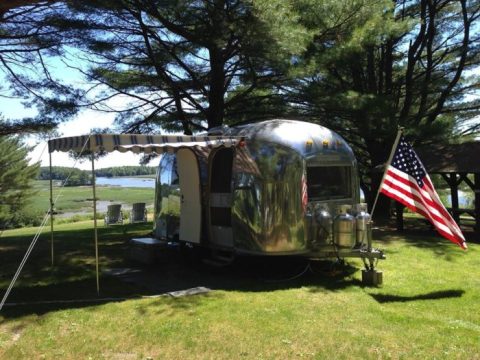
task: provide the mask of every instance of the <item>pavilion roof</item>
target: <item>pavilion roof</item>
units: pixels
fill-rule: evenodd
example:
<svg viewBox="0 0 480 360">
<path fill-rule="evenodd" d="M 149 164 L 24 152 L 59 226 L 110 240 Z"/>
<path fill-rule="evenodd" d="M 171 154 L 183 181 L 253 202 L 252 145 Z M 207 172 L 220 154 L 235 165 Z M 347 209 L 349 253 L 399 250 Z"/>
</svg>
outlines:
<svg viewBox="0 0 480 360">
<path fill-rule="evenodd" d="M 461 173 L 480 173 L 480 141 L 472 141 L 458 144 L 437 144 L 415 148 L 415 152 L 416 152 L 429 173 L 450 173 L 454 172 Z"/>
</svg>

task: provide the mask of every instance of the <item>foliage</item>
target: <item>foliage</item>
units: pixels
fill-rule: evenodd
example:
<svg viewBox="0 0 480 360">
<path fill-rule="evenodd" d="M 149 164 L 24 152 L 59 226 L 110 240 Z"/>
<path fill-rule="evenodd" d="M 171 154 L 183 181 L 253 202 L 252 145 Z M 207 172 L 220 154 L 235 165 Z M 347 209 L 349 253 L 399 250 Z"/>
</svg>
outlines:
<svg viewBox="0 0 480 360">
<path fill-rule="evenodd" d="M 275 0 L 215 1 L 170 0 L 164 1 L 148 0 L 126 1 L 97 0 L 71 3 L 70 12 L 59 13 L 50 23 L 67 32 L 69 37 L 84 53 L 90 64 L 88 70 L 80 69 L 95 86 L 102 85 L 103 92 L 97 91 L 93 105 L 105 111 L 118 111 L 117 121 L 126 132 L 149 132 L 158 131 L 160 126 L 166 130 L 182 130 L 187 133 L 221 125 L 227 115 L 234 117 L 239 108 L 270 101 L 271 96 L 265 96 L 261 90 L 270 88 L 281 81 L 292 57 L 299 54 L 306 46 L 311 36 L 299 22 L 293 7 L 294 1 Z M 109 104 L 115 99 L 122 99 L 126 107 L 113 109 Z M 262 116 L 273 116 L 270 111 Z"/>
<path fill-rule="evenodd" d="M 19 214 L 25 206 L 29 198 L 33 194 L 31 189 L 32 181 L 37 175 L 38 169 L 38 164 L 29 166 L 28 157 L 29 148 L 23 146 L 19 140 L 11 137 L 0 136 L 0 168 L 2 170 L 0 174 L 0 228 L 2 229 L 16 224 L 14 223 L 23 224 L 19 219 Z"/>
<path fill-rule="evenodd" d="M 346 12 L 340 7 L 332 7 L 330 2 L 306 1 L 299 2 L 309 11 L 304 11 L 302 20 L 309 28 L 318 29 L 330 21 L 335 31 L 318 33 L 302 60 L 304 75 L 294 77 L 288 89 L 291 101 L 299 116 L 336 130 L 353 146 L 362 169 L 362 187 L 370 201 L 375 193 L 370 182 L 370 171 L 376 166 L 385 162 L 392 146 L 398 126 L 404 127 L 406 135 L 413 143 L 425 145 L 439 141 L 449 142 L 454 132 L 463 134 L 478 131 L 479 122 L 471 120 L 479 115 L 480 105 L 478 97 L 472 96 L 479 88 L 478 76 L 469 76 L 478 66 L 480 62 L 478 28 L 475 24 L 480 15 L 479 1 L 430 1 L 426 0 L 406 1 L 353 1 Z M 331 16 L 319 16 L 326 13 Z"/>
<path fill-rule="evenodd" d="M 63 186 L 72 186 L 91 185 L 91 177 L 89 171 L 82 170 L 75 168 L 68 167 L 52 166 L 52 171 L 50 175 L 50 167 L 41 167 L 38 177 L 39 180 L 49 180 L 51 175 L 52 180 L 59 180 L 63 181 L 68 180 Z"/>
<path fill-rule="evenodd" d="M 65 181 L 68 177 L 68 181 L 64 186 L 70 186 L 91 185 L 91 172 L 87 170 L 81 170 L 76 168 L 56 166 L 52 166 L 52 171 L 51 176 L 53 180 L 60 180 Z M 96 177 L 109 177 L 132 176 L 152 175 L 156 173 L 156 167 L 142 166 L 120 166 L 118 167 L 113 167 L 97 169 L 95 171 Z M 39 180 L 50 180 L 50 167 L 41 167 L 38 177 Z"/>
<path fill-rule="evenodd" d="M 10 229 L 17 228 L 36 226 L 40 226 L 44 217 L 46 213 L 45 209 L 40 210 L 36 208 L 32 208 L 25 206 L 24 208 L 19 210 L 14 213 L 12 217 L 8 222 L 4 224 L 4 228 Z"/>
<path fill-rule="evenodd" d="M 151 175 L 156 174 L 157 167 L 151 166 L 120 166 L 118 167 L 113 167 L 97 169 L 95 170 L 96 176 L 103 177 L 111 177 L 130 176 L 134 176 Z"/>
<path fill-rule="evenodd" d="M 23 101 L 24 105 L 30 107 L 34 106 L 38 111 L 38 115 L 33 117 L 13 119 L 0 119 L 0 135 L 45 132 L 50 131 L 56 127 L 60 122 L 65 121 L 77 112 L 76 104 L 80 92 L 65 84 L 52 74 L 48 59 L 52 56 L 60 56 L 62 47 L 68 44 L 54 27 L 48 24 L 47 19 L 62 11 L 64 5 L 59 2 L 51 1 L 43 1 L 25 0 L 23 1 L 11 1 L 0 5 L 0 75 L 5 79 L 0 86 L 0 96 L 17 98 Z"/>
</svg>

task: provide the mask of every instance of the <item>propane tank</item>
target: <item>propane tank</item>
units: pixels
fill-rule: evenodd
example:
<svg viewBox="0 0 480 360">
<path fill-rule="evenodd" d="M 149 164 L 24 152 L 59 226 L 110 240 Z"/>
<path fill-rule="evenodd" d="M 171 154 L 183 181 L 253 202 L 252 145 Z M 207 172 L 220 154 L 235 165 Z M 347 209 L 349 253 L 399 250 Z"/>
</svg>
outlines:
<svg viewBox="0 0 480 360">
<path fill-rule="evenodd" d="M 361 204 L 356 204 L 355 209 L 356 214 L 355 218 L 356 222 L 356 247 L 360 247 L 368 244 L 371 237 L 371 217 L 367 210 L 367 204 L 363 203 L 359 203 Z"/>
<path fill-rule="evenodd" d="M 342 248 L 351 248 L 355 245 L 356 239 L 356 233 L 355 229 L 356 221 L 354 217 L 348 213 L 351 209 L 351 205 L 339 205 L 336 212 L 336 216 L 334 220 L 334 241 L 337 247 Z"/>
<path fill-rule="evenodd" d="M 317 238 L 316 240 L 318 244 L 329 244 L 332 242 L 333 220 L 329 210 L 328 205 L 325 204 L 320 206 L 317 210 L 315 215 L 315 219 L 317 224 Z"/>
</svg>

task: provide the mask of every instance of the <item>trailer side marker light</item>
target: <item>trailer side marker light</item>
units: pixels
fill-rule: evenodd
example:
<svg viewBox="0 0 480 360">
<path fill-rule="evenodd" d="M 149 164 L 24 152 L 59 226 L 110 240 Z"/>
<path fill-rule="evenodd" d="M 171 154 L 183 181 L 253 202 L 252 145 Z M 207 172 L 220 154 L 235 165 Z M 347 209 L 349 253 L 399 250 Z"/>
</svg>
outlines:
<svg viewBox="0 0 480 360">
<path fill-rule="evenodd" d="M 323 147 L 324 149 L 328 149 L 329 145 L 329 141 L 327 140 L 323 140 Z"/>
<path fill-rule="evenodd" d="M 310 139 L 306 141 L 306 146 L 305 144 L 306 151 L 311 151 L 313 146 L 313 141 L 314 140 Z"/>
</svg>

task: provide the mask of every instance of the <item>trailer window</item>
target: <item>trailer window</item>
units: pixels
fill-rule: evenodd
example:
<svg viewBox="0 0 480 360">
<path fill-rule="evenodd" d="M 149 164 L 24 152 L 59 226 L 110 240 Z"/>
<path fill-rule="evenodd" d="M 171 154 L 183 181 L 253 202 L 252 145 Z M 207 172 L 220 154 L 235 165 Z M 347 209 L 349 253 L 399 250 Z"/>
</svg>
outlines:
<svg viewBox="0 0 480 360">
<path fill-rule="evenodd" d="M 307 191 L 309 200 L 324 200 L 333 199 L 348 198 L 352 196 L 351 185 L 351 167 L 345 166 L 322 166 L 320 167 L 307 167 Z"/>
<path fill-rule="evenodd" d="M 178 185 L 177 163 L 175 154 L 171 154 L 165 153 L 162 157 L 159 167 L 159 180 L 161 185 Z"/>
</svg>

